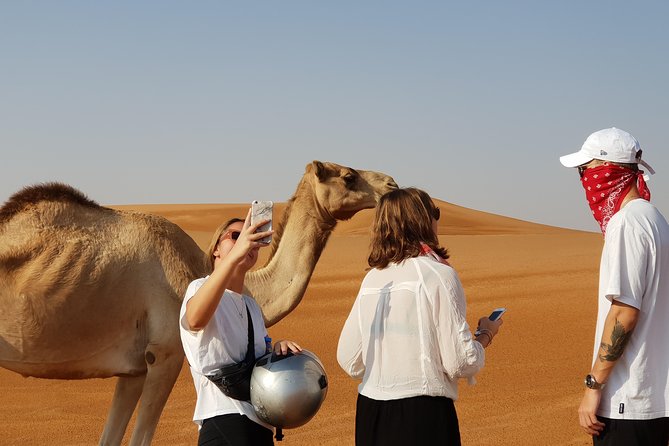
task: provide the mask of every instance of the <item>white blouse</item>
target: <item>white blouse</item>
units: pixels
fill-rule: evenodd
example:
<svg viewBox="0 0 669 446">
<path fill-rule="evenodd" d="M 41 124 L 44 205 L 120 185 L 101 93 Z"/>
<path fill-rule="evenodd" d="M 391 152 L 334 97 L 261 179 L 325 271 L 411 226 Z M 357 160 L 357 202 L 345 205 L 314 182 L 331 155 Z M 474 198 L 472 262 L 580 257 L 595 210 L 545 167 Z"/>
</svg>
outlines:
<svg viewBox="0 0 669 446">
<path fill-rule="evenodd" d="M 463 288 L 454 269 L 425 255 L 390 265 L 384 269 L 372 269 L 365 277 L 339 339 L 337 359 L 344 371 L 354 378 L 363 378 L 358 390 L 361 395 L 377 400 L 391 400 L 422 395 L 443 396 L 456 400 L 458 395 L 457 378 L 472 377 L 483 367 L 485 356 L 483 346 L 474 340 L 465 318 L 466 306 Z"/>
</svg>

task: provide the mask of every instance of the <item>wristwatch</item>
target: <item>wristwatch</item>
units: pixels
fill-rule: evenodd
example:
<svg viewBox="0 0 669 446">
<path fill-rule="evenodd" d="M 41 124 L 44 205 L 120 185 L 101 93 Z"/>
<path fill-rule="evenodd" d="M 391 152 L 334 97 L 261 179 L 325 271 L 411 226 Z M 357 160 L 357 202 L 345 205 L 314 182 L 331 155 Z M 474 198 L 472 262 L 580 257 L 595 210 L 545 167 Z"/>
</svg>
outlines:
<svg viewBox="0 0 669 446">
<path fill-rule="evenodd" d="M 602 389 L 605 387 L 605 383 L 599 383 L 593 375 L 589 374 L 585 377 L 585 385 L 587 388 L 596 390 L 597 389 Z"/>
</svg>

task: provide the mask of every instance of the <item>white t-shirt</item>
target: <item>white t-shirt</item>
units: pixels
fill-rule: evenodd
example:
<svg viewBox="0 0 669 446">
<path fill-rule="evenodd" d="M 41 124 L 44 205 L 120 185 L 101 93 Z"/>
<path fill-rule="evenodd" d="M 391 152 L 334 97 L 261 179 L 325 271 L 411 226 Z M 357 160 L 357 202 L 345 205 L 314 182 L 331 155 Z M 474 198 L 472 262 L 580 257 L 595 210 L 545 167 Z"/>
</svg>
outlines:
<svg viewBox="0 0 669 446">
<path fill-rule="evenodd" d="M 466 306 L 463 288 L 455 271 L 451 267 L 422 255 L 382 269 L 372 269 L 365 277 L 339 339 L 337 358 L 340 365 L 351 377 L 363 379 L 358 389 L 360 394 L 376 400 L 391 400 L 422 395 L 443 396 L 456 400 L 458 395 L 457 378 L 474 376 L 484 365 L 484 350 L 481 344 L 473 340 L 471 332 L 465 318 Z"/>
<path fill-rule="evenodd" d="M 637 199 L 630 202 L 611 218 L 607 228 L 600 267 L 599 306 L 593 361 L 597 358 L 605 322 L 613 299 L 639 309 L 639 318 L 622 355 L 616 364 L 603 390 L 598 415 L 609 418 L 622 419 L 652 419 L 669 416 L 669 225 L 654 205 L 643 199 Z"/>
<path fill-rule="evenodd" d="M 248 329 L 245 305 L 247 305 L 252 316 L 255 342 L 255 354 L 257 358 L 265 354 L 266 346 L 264 338 L 267 334 L 262 313 L 254 299 L 226 289 L 212 318 L 204 329 L 197 331 L 191 331 L 185 316 L 187 303 L 209 276 L 195 280 L 190 283 L 185 295 L 180 312 L 180 334 L 186 357 L 189 363 L 197 395 L 197 400 L 193 420 L 200 426 L 203 420 L 225 414 L 241 414 L 270 429 L 273 427 L 258 419 L 252 405 L 248 402 L 236 400 L 224 395 L 222 391 L 204 375 L 224 365 L 240 362 L 245 358 L 248 342 Z"/>
</svg>

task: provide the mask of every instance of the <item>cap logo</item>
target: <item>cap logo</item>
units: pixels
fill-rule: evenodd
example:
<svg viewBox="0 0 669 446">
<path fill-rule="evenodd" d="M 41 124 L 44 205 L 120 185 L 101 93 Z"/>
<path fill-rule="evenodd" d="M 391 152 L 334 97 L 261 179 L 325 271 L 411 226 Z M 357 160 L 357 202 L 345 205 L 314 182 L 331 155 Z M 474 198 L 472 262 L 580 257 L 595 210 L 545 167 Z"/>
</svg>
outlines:
<svg viewBox="0 0 669 446">
<path fill-rule="evenodd" d="M 604 156 L 608 154 L 605 150 L 600 150 L 600 156 Z"/>
</svg>

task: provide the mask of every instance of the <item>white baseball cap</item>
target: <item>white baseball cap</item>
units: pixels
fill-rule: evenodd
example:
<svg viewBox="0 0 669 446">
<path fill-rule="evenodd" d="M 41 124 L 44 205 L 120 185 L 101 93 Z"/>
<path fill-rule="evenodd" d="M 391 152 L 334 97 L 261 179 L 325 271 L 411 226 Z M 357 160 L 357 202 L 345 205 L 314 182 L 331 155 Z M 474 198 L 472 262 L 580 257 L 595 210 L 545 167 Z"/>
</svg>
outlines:
<svg viewBox="0 0 669 446">
<path fill-rule="evenodd" d="M 635 163 L 641 164 L 647 169 L 650 174 L 656 173 L 651 166 L 641 159 L 641 148 L 637 139 L 627 132 L 613 127 L 593 132 L 586 140 L 579 151 L 560 157 L 560 162 L 567 167 L 576 167 L 588 163 L 594 159 L 626 164 Z"/>
</svg>

